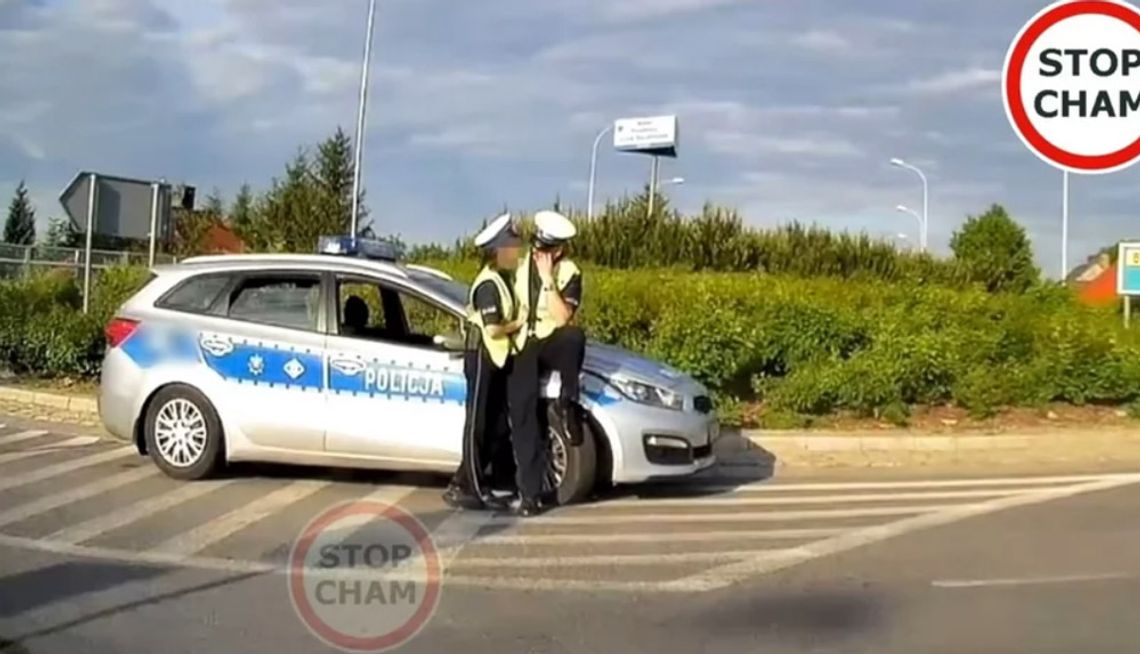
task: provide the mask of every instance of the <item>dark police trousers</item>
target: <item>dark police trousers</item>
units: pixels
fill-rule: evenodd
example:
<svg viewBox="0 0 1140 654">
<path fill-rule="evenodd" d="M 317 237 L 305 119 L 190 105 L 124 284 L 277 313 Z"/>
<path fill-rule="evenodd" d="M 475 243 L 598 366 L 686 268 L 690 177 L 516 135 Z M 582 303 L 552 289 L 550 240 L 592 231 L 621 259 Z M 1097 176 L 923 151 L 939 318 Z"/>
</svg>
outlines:
<svg viewBox="0 0 1140 654">
<path fill-rule="evenodd" d="M 466 413 L 463 437 L 463 451 L 461 463 L 452 480 L 465 493 L 482 496 L 489 494 L 492 482 L 510 479 L 513 474 L 513 463 L 509 446 L 510 425 L 507 404 L 507 383 L 511 360 L 502 368 L 497 368 L 480 342 L 475 349 L 468 349 L 464 357 L 464 371 L 467 382 Z"/>
<path fill-rule="evenodd" d="M 579 376 L 584 356 L 586 335 L 579 327 L 569 325 L 557 329 L 546 339 L 529 337 L 522 351 L 516 354 L 508 381 L 508 389 L 511 423 L 511 438 L 514 448 L 518 486 L 522 498 L 537 499 L 540 495 L 557 489 L 546 488 L 546 473 L 548 466 L 547 438 L 544 431 L 545 417 L 539 415 L 540 380 L 544 371 L 557 370 L 561 378 L 561 399 L 578 402 L 580 386 Z"/>
</svg>

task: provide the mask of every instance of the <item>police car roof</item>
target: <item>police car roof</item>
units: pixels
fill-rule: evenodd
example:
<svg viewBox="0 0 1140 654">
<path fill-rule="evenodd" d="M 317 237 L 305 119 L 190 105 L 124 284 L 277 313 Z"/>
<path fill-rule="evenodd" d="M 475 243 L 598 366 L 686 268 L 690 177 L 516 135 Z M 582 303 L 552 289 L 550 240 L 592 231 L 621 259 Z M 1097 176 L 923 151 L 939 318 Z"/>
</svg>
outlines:
<svg viewBox="0 0 1140 654">
<path fill-rule="evenodd" d="M 304 268 L 339 269 L 354 268 L 388 273 L 406 277 L 405 265 L 394 261 L 379 260 L 345 256 L 333 256 L 321 254 L 225 254 L 221 255 L 206 255 L 191 257 L 174 264 L 156 267 L 156 271 L 183 271 L 189 268 L 222 270 L 263 266 L 268 264 L 275 267 L 296 266 Z"/>
</svg>

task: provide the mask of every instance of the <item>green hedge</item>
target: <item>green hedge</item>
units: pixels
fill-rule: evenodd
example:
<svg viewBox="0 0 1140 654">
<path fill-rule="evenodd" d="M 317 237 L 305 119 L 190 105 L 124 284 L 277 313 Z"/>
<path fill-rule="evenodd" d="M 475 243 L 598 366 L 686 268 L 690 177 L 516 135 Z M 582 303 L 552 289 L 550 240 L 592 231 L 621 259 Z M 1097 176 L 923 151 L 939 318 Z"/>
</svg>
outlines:
<svg viewBox="0 0 1140 654">
<path fill-rule="evenodd" d="M 592 337 L 643 352 L 684 369 L 714 389 L 723 407 L 737 407 L 740 400 L 762 400 L 770 411 L 791 415 L 817 415 L 843 410 L 902 419 L 907 405 L 954 403 L 983 416 L 1005 406 L 1031 406 L 1049 402 L 1124 404 L 1140 397 L 1140 332 L 1124 330 L 1115 311 L 1082 307 L 1065 288 L 1043 287 L 1025 294 L 997 294 L 929 285 L 733 273 L 695 273 L 673 270 L 618 271 L 586 266 L 582 322 Z M 463 280 L 472 277 L 474 264 L 435 262 Z"/>
<path fill-rule="evenodd" d="M 89 315 L 82 314 L 82 294 L 74 275 L 69 272 L 54 272 L 21 279 L 0 282 L 0 365 L 18 374 L 46 377 L 74 377 L 89 378 L 97 375 L 104 351 L 104 327 L 117 308 L 146 281 L 149 273 L 142 267 L 120 267 L 100 271 L 94 281 Z"/>
<path fill-rule="evenodd" d="M 929 285 L 736 273 L 695 273 L 677 269 L 623 271 L 587 266 L 582 321 L 592 338 L 630 348 L 679 367 L 711 386 L 728 418 L 745 401 L 761 400 L 770 414 L 795 422 L 796 417 L 845 410 L 901 421 L 909 405 L 953 403 L 983 415 L 1005 406 L 1031 406 L 1049 402 L 1127 404 L 1140 397 L 1140 332 L 1124 330 L 1115 311 L 1083 307 L 1064 289 L 1043 287 L 1025 294 L 997 294 Z M 117 306 L 145 280 L 145 271 L 118 268 L 99 275 L 90 317 L 81 315 L 75 282 L 63 276 L 0 283 L 0 358 L 16 372 L 46 375 L 93 376 L 103 349 L 102 327 Z M 434 262 L 460 280 L 472 279 L 478 265 L 469 260 Z"/>
</svg>

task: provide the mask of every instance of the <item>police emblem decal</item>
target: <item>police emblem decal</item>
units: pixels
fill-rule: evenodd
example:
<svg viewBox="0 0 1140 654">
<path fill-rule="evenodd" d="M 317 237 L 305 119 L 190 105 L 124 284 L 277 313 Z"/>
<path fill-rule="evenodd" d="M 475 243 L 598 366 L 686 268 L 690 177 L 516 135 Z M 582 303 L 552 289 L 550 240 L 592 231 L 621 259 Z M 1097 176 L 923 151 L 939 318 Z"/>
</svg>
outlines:
<svg viewBox="0 0 1140 654">
<path fill-rule="evenodd" d="M 292 358 L 285 364 L 283 369 L 286 375 L 288 375 L 291 379 L 295 380 L 304 374 L 305 370 L 303 365 L 296 358 Z"/>
<path fill-rule="evenodd" d="M 254 376 L 259 376 L 263 374 L 264 370 L 264 359 L 259 355 L 254 354 L 250 357 L 248 362 L 249 372 Z"/>
</svg>

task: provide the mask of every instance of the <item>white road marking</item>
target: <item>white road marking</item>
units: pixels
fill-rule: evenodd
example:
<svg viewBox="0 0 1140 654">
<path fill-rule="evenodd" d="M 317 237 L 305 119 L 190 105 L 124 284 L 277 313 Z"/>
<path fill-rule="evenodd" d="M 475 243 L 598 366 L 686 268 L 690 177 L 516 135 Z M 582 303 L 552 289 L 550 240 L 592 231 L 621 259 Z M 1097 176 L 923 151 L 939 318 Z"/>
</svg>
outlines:
<svg viewBox="0 0 1140 654">
<path fill-rule="evenodd" d="M 297 480 L 228 513 L 171 538 L 150 549 L 152 552 L 173 555 L 190 555 L 202 550 L 296 502 L 305 498 L 330 485 L 332 481 L 320 480 Z"/>
<path fill-rule="evenodd" d="M 1140 474 L 1106 476 L 1100 480 L 1058 488 L 1048 488 L 980 503 L 948 507 L 943 510 L 885 524 L 856 529 L 800 547 L 783 551 L 776 555 L 759 556 L 740 563 L 718 567 L 668 583 L 675 588 L 693 591 L 723 588 L 747 578 L 770 573 L 822 557 L 844 552 L 922 529 L 945 525 L 966 519 L 1016 507 L 1032 505 L 1086 493 L 1140 483 Z"/>
<path fill-rule="evenodd" d="M 492 567 L 501 570 L 505 568 L 538 568 L 596 566 L 657 565 L 675 563 L 686 563 L 735 561 L 771 552 L 775 550 L 752 550 L 669 553 L 595 555 L 577 555 L 542 557 L 521 556 L 456 558 L 451 561 L 451 568 Z"/>
<path fill-rule="evenodd" d="M 660 533 L 608 533 L 586 534 L 500 534 L 476 537 L 471 545 L 543 545 L 604 543 L 658 543 L 665 539 L 671 542 L 698 542 L 753 539 L 782 540 L 803 540 L 833 536 L 846 530 L 842 528 L 810 528 L 805 529 L 734 530 L 724 531 L 676 532 L 664 536 Z"/>
<path fill-rule="evenodd" d="M 514 526 L 547 525 L 590 525 L 646 523 L 674 523 L 796 521 L 893 516 L 938 512 L 964 505 L 958 504 L 936 504 L 892 507 L 878 507 L 858 509 L 822 509 L 818 510 L 712 513 L 622 514 L 616 515 L 554 515 L 526 518 L 519 518 L 512 516 L 496 516 L 488 520 L 489 524 Z"/>
<path fill-rule="evenodd" d="M 28 430 L 6 436 L 0 437 L 0 445 L 8 445 L 44 436 L 50 433 L 44 430 Z M 5 425 L 0 425 L 1 430 Z"/>
<path fill-rule="evenodd" d="M 443 567 L 448 568 L 464 547 L 477 538 L 477 534 L 483 527 L 493 524 L 494 515 L 488 511 L 466 511 L 458 510 L 441 522 L 431 533 L 432 542 L 439 553 Z"/>
<path fill-rule="evenodd" d="M 1009 489 L 997 490 L 982 490 L 886 493 L 779 496 L 730 496 L 678 498 L 660 498 L 626 499 L 600 502 L 579 507 L 588 510 L 618 506 L 673 507 L 746 506 L 832 504 L 903 501 L 967 499 L 988 498 L 1011 495 L 1022 491 Z"/>
<path fill-rule="evenodd" d="M 206 494 L 233 482 L 235 480 L 220 480 L 218 481 L 202 481 L 180 484 L 172 490 L 120 508 L 111 512 L 62 529 L 44 538 L 66 543 L 79 543 L 159 513 Z"/>
<path fill-rule="evenodd" d="M 40 468 L 26 473 L 0 478 L 0 491 L 33 483 L 52 478 L 84 468 L 116 460 L 133 454 L 137 456 L 137 449 L 132 446 L 125 446 L 65 462 Z"/>
<path fill-rule="evenodd" d="M 1110 573 L 1016 578 L 1006 578 L 963 580 L 937 580 L 930 583 L 935 587 L 951 589 L 964 588 L 995 587 L 1009 587 L 1056 584 L 1080 583 L 1102 581 L 1136 579 L 1140 576 L 1136 574 L 1120 572 Z"/>
<path fill-rule="evenodd" d="M 868 490 L 981 487 L 990 486 L 1027 486 L 1074 484 L 1095 481 L 1118 479 L 1126 479 L 1136 476 L 1132 473 L 1055 476 L 1038 476 L 958 479 L 863 482 L 790 483 L 759 481 L 740 485 L 724 484 L 714 484 L 706 485 L 687 483 L 681 481 L 662 484 L 663 487 L 675 486 L 687 489 L 699 489 L 703 491 L 774 492 Z"/>
<path fill-rule="evenodd" d="M 41 497 L 31 502 L 0 512 L 0 526 L 5 526 L 105 492 L 157 474 L 157 468 L 149 467 L 138 467 L 61 492 Z"/>
<path fill-rule="evenodd" d="M 116 561 L 132 564 L 147 564 L 176 567 L 188 567 L 246 574 L 292 574 L 293 570 L 288 566 L 261 561 L 237 560 L 210 557 L 173 555 L 155 552 L 142 552 L 33 539 L 0 534 L 0 546 Z M 689 592 L 661 582 L 526 578 L 507 578 L 499 576 L 445 575 L 444 583 L 448 585 L 503 589 L 594 592 L 601 591 L 632 592 Z M 383 579 L 402 579 L 401 575 L 385 570 Z M 321 575 L 321 571 L 312 569 L 305 574 Z M 366 574 L 357 567 L 352 574 Z"/>
<path fill-rule="evenodd" d="M 0 464 L 4 464 L 29 458 L 45 454 L 56 452 L 70 448 L 84 447 L 92 445 L 99 441 L 99 437 L 89 436 L 78 436 L 71 439 L 39 448 L 23 450 L 2 454 L 0 454 Z"/>
</svg>

